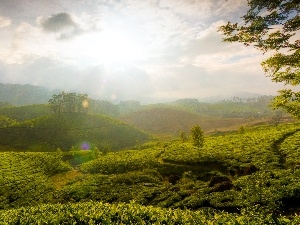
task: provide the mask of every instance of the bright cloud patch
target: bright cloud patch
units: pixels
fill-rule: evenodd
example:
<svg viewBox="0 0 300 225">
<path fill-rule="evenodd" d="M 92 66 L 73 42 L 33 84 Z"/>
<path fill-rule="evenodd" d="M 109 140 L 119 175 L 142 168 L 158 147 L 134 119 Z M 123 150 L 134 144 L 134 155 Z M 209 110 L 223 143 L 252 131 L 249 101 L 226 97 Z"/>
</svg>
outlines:
<svg viewBox="0 0 300 225">
<path fill-rule="evenodd" d="M 11 24 L 11 20 L 8 18 L 4 17 L 0 17 L 0 28 L 10 26 Z"/>
</svg>

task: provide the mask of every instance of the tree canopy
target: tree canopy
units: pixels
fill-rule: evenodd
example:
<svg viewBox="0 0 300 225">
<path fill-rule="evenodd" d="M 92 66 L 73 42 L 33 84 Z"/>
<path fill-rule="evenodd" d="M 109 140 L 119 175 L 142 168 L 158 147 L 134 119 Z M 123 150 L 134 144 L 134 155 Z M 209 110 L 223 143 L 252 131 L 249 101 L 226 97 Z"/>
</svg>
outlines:
<svg viewBox="0 0 300 225">
<path fill-rule="evenodd" d="M 300 42 L 299 38 L 300 18 L 300 0 L 248 0 L 249 11 L 242 17 L 244 24 L 233 23 L 229 22 L 225 25 L 220 27 L 220 31 L 225 35 L 224 42 L 240 42 L 247 46 L 252 45 L 265 53 L 271 51 L 273 55 L 261 63 L 261 64 L 266 75 L 271 77 L 273 82 L 281 82 L 286 85 L 290 85 L 290 88 L 285 88 L 278 91 L 278 96 L 274 97 L 273 104 L 274 108 L 282 108 L 300 120 L 300 92 L 296 90 L 300 83 Z"/>
<path fill-rule="evenodd" d="M 196 125 L 191 128 L 191 140 L 194 146 L 198 148 L 199 150 L 202 146 L 203 148 L 204 140 L 204 134 L 200 126 L 198 125 Z"/>
<path fill-rule="evenodd" d="M 50 108 L 53 112 L 57 114 L 65 112 L 72 112 L 87 113 L 87 112 L 89 105 L 89 99 L 87 94 L 83 94 L 69 93 L 63 92 L 58 94 L 54 94 L 50 100 L 48 101 L 50 106 Z"/>
</svg>

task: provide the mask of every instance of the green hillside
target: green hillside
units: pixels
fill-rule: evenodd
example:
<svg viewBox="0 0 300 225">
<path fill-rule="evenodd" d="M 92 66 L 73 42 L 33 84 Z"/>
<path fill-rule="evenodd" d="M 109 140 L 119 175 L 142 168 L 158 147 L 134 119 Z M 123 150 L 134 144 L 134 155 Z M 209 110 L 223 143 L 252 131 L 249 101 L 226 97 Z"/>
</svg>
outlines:
<svg viewBox="0 0 300 225">
<path fill-rule="evenodd" d="M 268 126 L 246 127 L 242 130 L 216 136 L 207 134 L 203 147 L 199 149 L 188 141 L 184 142 L 177 140 L 166 142 L 149 142 L 143 145 L 136 146 L 134 150 L 126 150 L 106 153 L 104 149 L 80 150 L 76 149 L 69 152 L 58 151 L 51 153 L 32 152 L 16 153 L 4 152 L 0 153 L 0 190 L 2 201 L 0 208 L 0 219 L 10 224 L 42 221 L 71 224 L 70 221 L 85 224 L 96 224 L 105 221 L 116 224 L 202 224 L 227 224 L 299 224 L 299 216 L 292 216 L 300 210 L 300 179 L 300 125 L 295 123 L 276 126 Z M 80 126 L 87 128 L 95 123 L 91 118 L 100 116 L 91 115 L 84 120 L 80 119 L 84 114 L 71 119 L 64 115 L 64 122 L 59 125 L 74 128 Z M 57 128 L 55 115 L 31 121 L 32 127 L 46 128 L 50 122 Z M 110 120 L 119 123 L 110 118 L 103 117 L 104 122 Z M 27 208 L 10 210 L 22 206 Z"/>
<path fill-rule="evenodd" d="M 86 176 L 74 181 L 64 188 L 66 197 L 79 201 L 87 198 L 93 200 L 100 200 L 113 203 L 134 200 L 140 204 L 155 205 L 162 207 L 197 209 L 207 207 L 234 212 L 257 204 L 262 207 L 276 209 L 289 209 L 291 205 L 300 207 L 298 203 L 300 199 L 297 193 L 300 186 L 299 180 L 294 178 L 300 175 L 300 170 L 298 170 L 300 153 L 287 149 L 287 145 L 298 149 L 296 140 L 299 140 L 300 125 L 286 125 L 278 128 L 267 126 L 258 127 L 247 130 L 243 133 L 234 133 L 223 136 L 213 136 L 207 137 L 204 146 L 200 151 L 188 142 L 183 143 L 178 141 L 167 143 L 158 143 L 141 151 L 123 151 L 116 153 L 111 153 L 94 160 L 81 164 L 80 169 Z M 288 156 L 293 153 L 293 157 Z"/>
<path fill-rule="evenodd" d="M 7 153 L 0 153 L 0 158 L 1 162 L 0 167 L 0 209 L 12 208 L 17 207 L 49 202 L 52 198 L 52 193 L 54 190 L 54 186 L 48 179 L 48 177 L 58 173 L 72 169 L 69 165 L 61 160 L 61 155 L 54 153 Z"/>
<path fill-rule="evenodd" d="M 17 121 L 19 122 L 23 122 L 23 121 L 35 119 L 35 118 L 48 115 L 53 114 L 50 110 L 49 106 L 46 104 L 39 104 L 34 105 L 29 105 L 17 107 L 8 107 L 0 108 L 0 116 L 4 116 Z"/>
<path fill-rule="evenodd" d="M 50 115 L 19 123 L 13 126 L 0 129 L 0 145 L 7 145 L 26 150 L 37 151 L 52 151 L 58 148 L 65 150 L 70 150 L 73 145 L 76 148 L 90 149 L 96 147 L 103 149 L 117 150 L 134 146 L 138 143 L 142 143 L 151 138 L 147 134 L 124 123 L 106 116 L 87 114 L 65 113 L 66 114 Z"/>
</svg>

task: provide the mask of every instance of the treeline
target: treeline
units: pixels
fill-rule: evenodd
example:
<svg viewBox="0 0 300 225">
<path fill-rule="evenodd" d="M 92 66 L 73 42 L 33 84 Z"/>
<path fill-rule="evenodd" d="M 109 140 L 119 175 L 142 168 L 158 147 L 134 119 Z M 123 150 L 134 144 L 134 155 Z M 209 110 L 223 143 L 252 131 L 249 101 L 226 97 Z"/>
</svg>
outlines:
<svg viewBox="0 0 300 225">
<path fill-rule="evenodd" d="M 268 107 L 272 98 L 271 96 L 259 96 L 261 97 L 243 99 L 238 97 L 213 103 L 207 103 L 201 102 L 197 99 L 180 99 L 172 102 L 159 104 L 143 105 L 139 102 L 134 100 L 122 101 L 118 104 L 114 104 L 109 101 L 105 100 L 90 100 L 90 112 L 103 114 L 115 117 L 122 116 L 136 112 L 141 110 L 143 111 L 147 109 L 155 108 L 159 108 L 174 107 L 178 109 L 184 110 L 202 116 L 212 116 L 228 118 L 254 118 L 269 117 L 273 115 L 273 111 Z"/>
<path fill-rule="evenodd" d="M 82 94 L 62 92 L 58 94 L 54 94 L 48 102 L 50 107 L 45 107 L 39 106 L 39 113 L 35 113 L 35 105 L 19 107 L 13 107 L 11 103 L 7 102 L 0 102 L 0 115 L 6 116 L 10 118 L 19 120 L 19 117 L 24 113 L 17 113 L 20 115 L 16 115 L 15 111 L 22 112 L 20 111 L 28 112 L 30 114 L 28 119 L 33 119 L 33 113 L 38 115 L 35 117 L 51 114 L 51 111 L 57 114 L 68 112 L 71 113 L 88 113 L 100 114 L 118 118 L 137 112 L 143 111 L 155 108 L 175 108 L 193 113 L 202 116 L 229 118 L 256 118 L 271 117 L 274 113 L 272 109 L 268 107 L 270 103 L 271 96 L 262 96 L 254 98 L 243 99 L 238 97 L 213 103 L 207 103 L 201 102 L 197 99 L 180 99 L 172 102 L 166 103 L 142 105 L 139 101 L 131 100 L 122 101 L 118 104 L 105 100 L 97 100 L 89 98 L 87 94 Z M 21 120 L 25 120 L 22 117 Z"/>
<path fill-rule="evenodd" d="M 273 111 L 268 107 L 273 96 L 260 96 L 255 98 L 250 98 L 242 99 L 244 98 L 235 97 L 231 99 L 221 101 L 213 103 L 206 103 L 200 102 L 196 99 L 182 99 L 169 103 L 169 105 L 174 106 L 178 108 L 192 112 L 202 116 L 212 116 L 228 118 L 255 118 L 268 117 L 273 115 Z"/>
<path fill-rule="evenodd" d="M 54 94 L 50 100 L 48 102 L 50 106 L 50 109 L 56 114 L 62 113 L 65 112 L 72 112 L 87 113 L 89 105 L 89 99 L 87 94 L 83 94 L 69 93 L 63 92 L 58 94 Z"/>
</svg>

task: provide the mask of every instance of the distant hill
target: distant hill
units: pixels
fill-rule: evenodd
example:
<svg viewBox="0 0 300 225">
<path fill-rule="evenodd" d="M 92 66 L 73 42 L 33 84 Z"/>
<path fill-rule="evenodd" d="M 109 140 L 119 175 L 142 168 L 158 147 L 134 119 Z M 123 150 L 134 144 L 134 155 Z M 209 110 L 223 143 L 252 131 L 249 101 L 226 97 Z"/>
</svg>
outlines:
<svg viewBox="0 0 300 225">
<path fill-rule="evenodd" d="M 56 93 L 59 91 L 51 91 L 46 88 L 31 85 L 27 84 L 26 85 L 12 84 L 6 84 L 0 83 L 0 102 L 8 102 L 16 106 L 26 105 L 31 104 L 38 104 L 47 103 L 54 93 Z"/>
<path fill-rule="evenodd" d="M 180 131 L 189 132 L 191 127 L 197 124 L 200 125 L 205 132 L 210 132 L 216 129 L 227 129 L 234 126 L 238 126 L 247 122 L 246 118 L 220 118 L 216 117 L 202 116 L 186 111 L 172 107 L 168 106 L 156 106 L 145 108 L 141 110 L 130 113 L 124 116 L 120 117 L 121 120 L 127 123 L 137 127 L 153 134 L 163 134 L 171 136 L 178 136 Z"/>
<path fill-rule="evenodd" d="M 273 115 L 273 110 L 269 107 L 272 96 L 261 96 L 259 97 L 248 98 L 234 97 L 231 99 L 221 101 L 213 103 L 206 103 L 200 102 L 196 99 L 180 99 L 173 102 L 167 103 L 171 106 L 191 112 L 203 116 L 208 116 L 230 118 L 248 118 L 252 117 L 256 118 L 269 117 Z"/>
<path fill-rule="evenodd" d="M 68 114 L 53 115 L 50 115 L 21 123 L 10 127 L 0 129 L 0 145 L 6 145 L 26 150 L 37 151 L 51 151 L 60 148 L 63 150 L 70 150 L 73 145 L 77 149 L 90 149 L 97 147 L 100 149 L 106 149 L 117 150 L 132 147 L 138 143 L 142 143 L 150 139 L 150 135 L 122 122 L 106 116 L 90 114 L 82 114 L 72 113 Z"/>
</svg>

